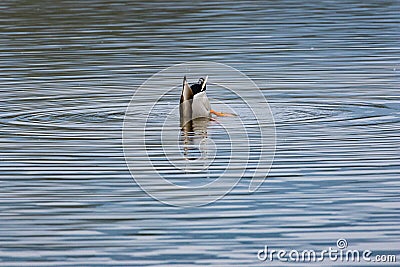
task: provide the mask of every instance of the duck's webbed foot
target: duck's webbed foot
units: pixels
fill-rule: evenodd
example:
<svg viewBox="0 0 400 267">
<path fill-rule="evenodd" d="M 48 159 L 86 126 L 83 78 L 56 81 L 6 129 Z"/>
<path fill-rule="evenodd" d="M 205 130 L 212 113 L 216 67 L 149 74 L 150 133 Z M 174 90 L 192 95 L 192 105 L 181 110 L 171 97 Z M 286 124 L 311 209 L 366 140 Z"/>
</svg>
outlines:
<svg viewBox="0 0 400 267">
<path fill-rule="evenodd" d="M 212 114 L 217 115 L 215 116 L 219 116 L 223 117 L 221 116 L 228 117 L 234 117 L 238 115 L 231 113 L 225 113 L 216 111 L 211 109 L 210 112 Z"/>
</svg>

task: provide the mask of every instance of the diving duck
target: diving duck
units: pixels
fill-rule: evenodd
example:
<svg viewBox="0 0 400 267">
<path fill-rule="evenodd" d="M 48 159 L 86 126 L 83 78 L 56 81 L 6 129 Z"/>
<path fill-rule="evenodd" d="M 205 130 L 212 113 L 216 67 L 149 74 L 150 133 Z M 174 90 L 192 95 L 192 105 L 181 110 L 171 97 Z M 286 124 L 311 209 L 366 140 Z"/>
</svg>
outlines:
<svg viewBox="0 0 400 267">
<path fill-rule="evenodd" d="M 206 85 L 208 77 L 204 78 L 200 78 L 198 82 L 191 85 L 189 85 L 185 76 L 183 80 L 183 87 L 180 100 L 180 117 L 189 120 L 197 118 L 205 118 L 210 117 L 211 111 L 210 103 L 206 94 Z"/>
<path fill-rule="evenodd" d="M 210 103 L 206 94 L 208 76 L 205 78 L 200 78 L 198 82 L 190 85 L 187 81 L 186 76 L 184 76 L 183 81 L 183 86 L 180 101 L 180 112 L 181 122 L 183 121 L 187 122 L 193 119 L 200 118 L 211 118 L 211 114 L 214 114 L 218 116 L 231 116 L 235 114 L 233 114 L 218 112 L 211 109 Z"/>
</svg>

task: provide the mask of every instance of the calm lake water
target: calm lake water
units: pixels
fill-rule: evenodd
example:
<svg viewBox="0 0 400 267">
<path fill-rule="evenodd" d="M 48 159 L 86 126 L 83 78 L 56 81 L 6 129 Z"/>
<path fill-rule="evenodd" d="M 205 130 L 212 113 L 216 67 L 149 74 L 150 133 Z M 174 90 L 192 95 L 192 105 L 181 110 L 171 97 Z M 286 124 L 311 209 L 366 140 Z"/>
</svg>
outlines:
<svg viewBox="0 0 400 267">
<path fill-rule="evenodd" d="M 155 1 L 139 3 L 132 1 L 4 1 L 0 2 L 0 125 L 0 266 L 58 266 L 87 265 L 110 266 L 273 266 L 279 262 L 260 262 L 256 253 L 266 245 L 273 249 L 321 250 L 336 246 L 336 239 L 346 238 L 349 249 L 372 250 L 374 254 L 396 254 L 399 263 L 400 231 L 400 101 L 400 2 L 396 0 L 376 1 L 243 1 L 171 2 Z M 249 179 L 244 179 L 223 199 L 203 207 L 177 208 L 160 203 L 144 193 L 132 178 L 124 158 L 121 135 L 125 111 L 136 89 L 153 74 L 174 64 L 194 60 L 213 61 L 227 64 L 243 72 L 255 81 L 270 104 L 276 127 L 276 155 L 268 178 L 254 194 L 248 194 Z M 210 88 L 211 103 L 234 101 L 230 96 Z M 224 132 L 215 125 L 210 128 L 217 140 L 223 140 Z M 323 264 L 340 266 L 345 263 L 326 260 Z"/>
</svg>

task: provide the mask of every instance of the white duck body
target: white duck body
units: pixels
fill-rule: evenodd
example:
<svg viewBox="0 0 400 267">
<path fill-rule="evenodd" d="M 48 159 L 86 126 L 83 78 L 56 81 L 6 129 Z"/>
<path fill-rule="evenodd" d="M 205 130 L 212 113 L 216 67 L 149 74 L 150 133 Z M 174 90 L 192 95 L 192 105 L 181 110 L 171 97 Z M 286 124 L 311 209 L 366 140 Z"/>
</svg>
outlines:
<svg viewBox="0 0 400 267">
<path fill-rule="evenodd" d="M 183 80 L 183 85 L 180 102 L 180 113 L 181 125 L 182 127 L 192 120 L 198 118 L 206 118 L 210 117 L 211 107 L 208 98 L 206 94 L 206 85 L 207 79 L 200 78 L 199 82 L 190 86 L 187 81 L 185 76 Z"/>
<path fill-rule="evenodd" d="M 198 93 L 193 96 L 192 107 L 192 117 L 193 119 L 197 118 L 206 117 L 210 117 L 210 111 L 211 109 L 209 100 L 206 94 L 206 91 L 201 91 L 203 92 Z"/>
</svg>

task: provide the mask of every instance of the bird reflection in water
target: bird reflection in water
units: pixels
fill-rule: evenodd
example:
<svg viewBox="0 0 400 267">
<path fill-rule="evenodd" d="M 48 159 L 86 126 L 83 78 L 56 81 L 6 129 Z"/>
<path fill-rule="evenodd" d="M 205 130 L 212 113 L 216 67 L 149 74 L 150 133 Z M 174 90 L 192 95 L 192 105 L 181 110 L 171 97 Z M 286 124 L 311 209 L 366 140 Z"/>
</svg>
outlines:
<svg viewBox="0 0 400 267">
<path fill-rule="evenodd" d="M 183 146 L 183 154 L 186 160 L 208 160 L 210 155 L 209 149 L 214 150 L 213 142 L 208 138 L 207 128 L 209 124 L 210 120 L 209 118 L 195 118 L 197 119 L 190 120 L 186 122 L 181 124 L 181 134 Z M 213 155 L 215 153 L 210 153 Z"/>
</svg>

